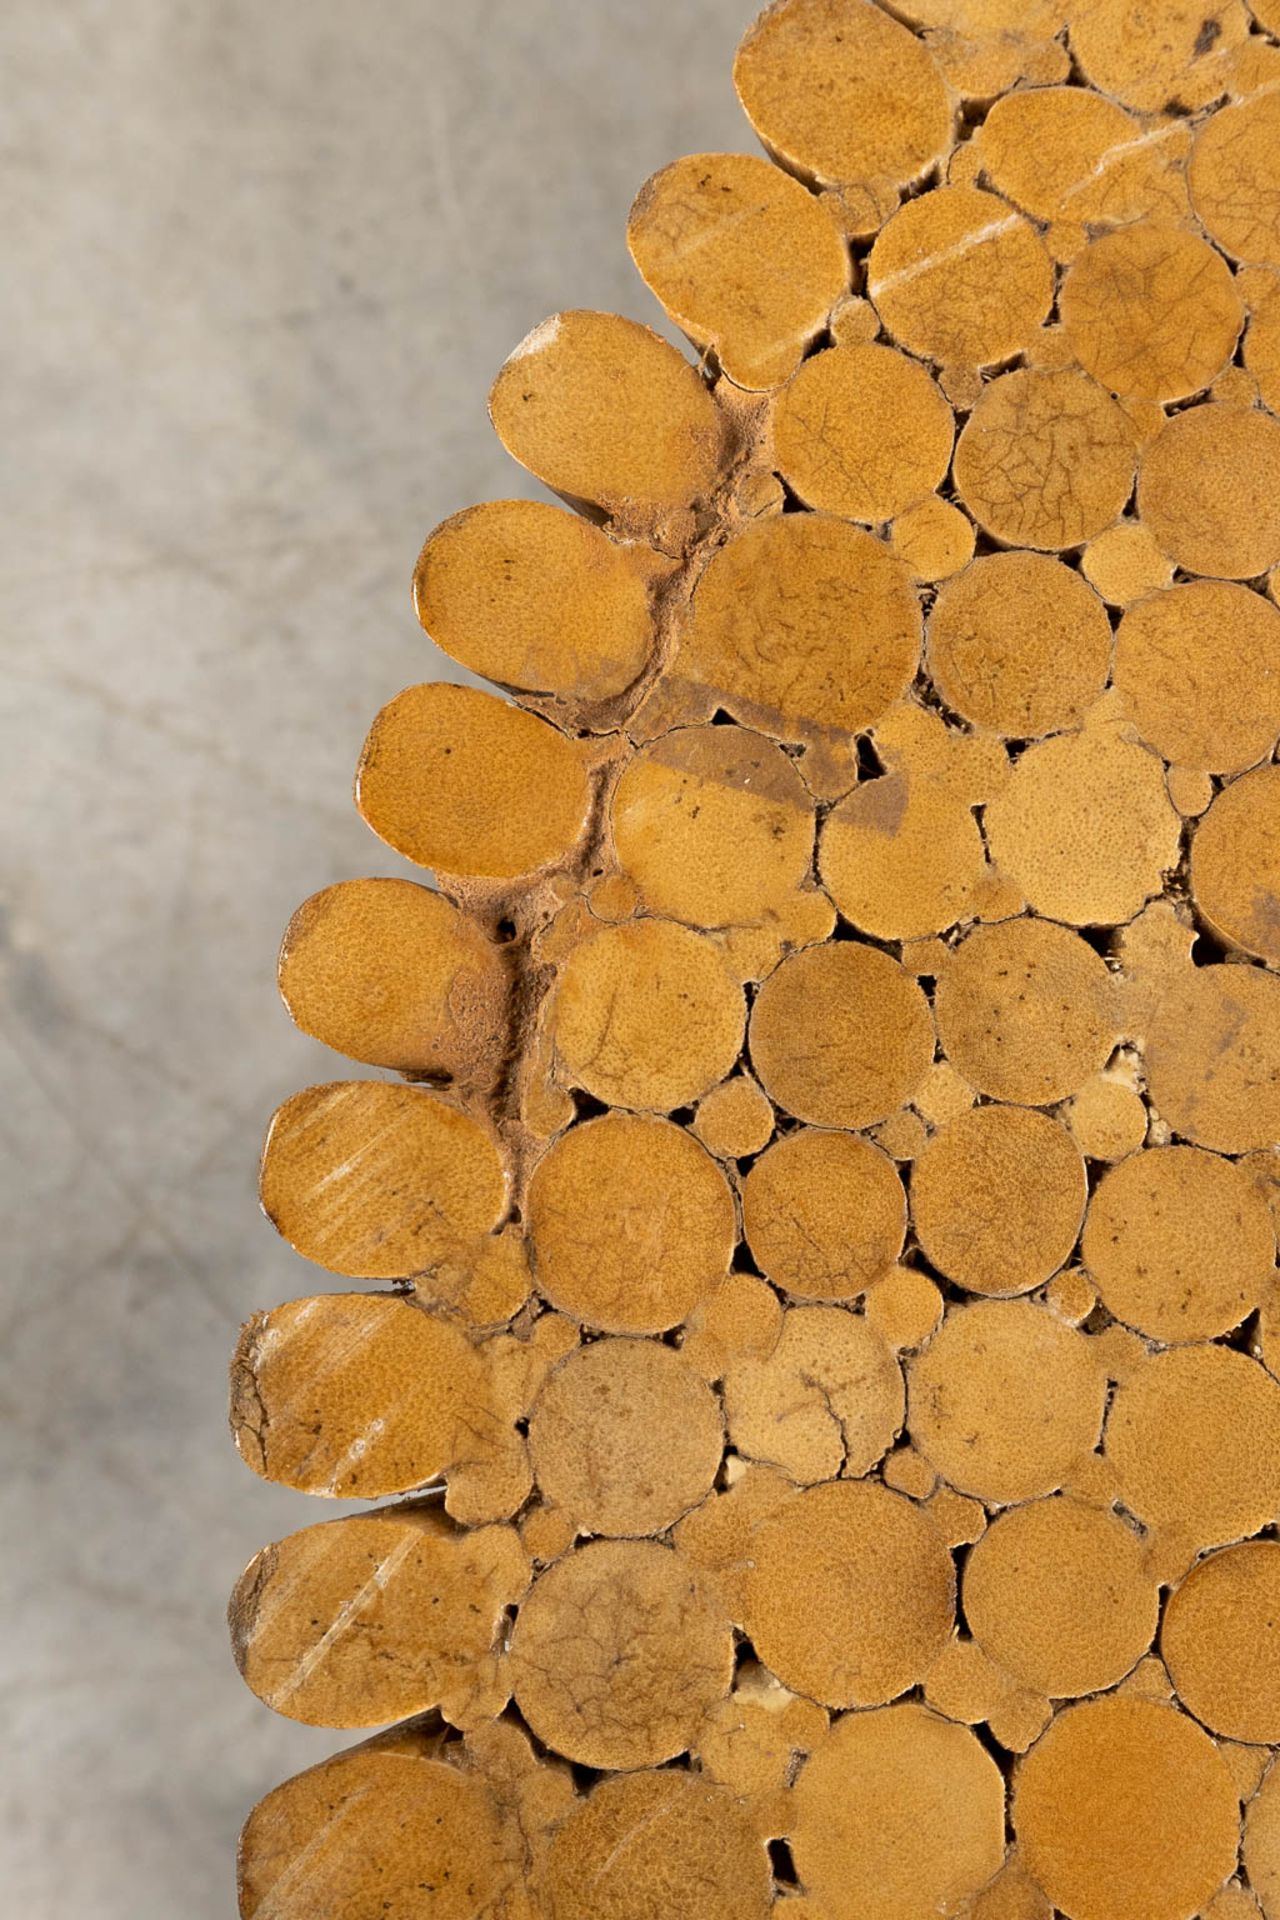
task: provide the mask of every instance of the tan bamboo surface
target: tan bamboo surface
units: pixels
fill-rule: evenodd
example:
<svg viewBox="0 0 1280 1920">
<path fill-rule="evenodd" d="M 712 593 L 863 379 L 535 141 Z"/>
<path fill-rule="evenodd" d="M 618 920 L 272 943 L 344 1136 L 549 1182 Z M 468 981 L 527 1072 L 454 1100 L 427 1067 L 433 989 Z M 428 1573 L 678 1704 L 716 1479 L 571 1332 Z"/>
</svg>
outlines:
<svg viewBox="0 0 1280 1920">
<path fill-rule="evenodd" d="M 298 1026 L 379 1074 L 304 1089 L 271 1119 L 262 1165 L 262 1206 L 292 1247 L 338 1280 L 251 1319 L 233 1362 L 232 1428 L 249 1467 L 304 1494 L 386 1504 L 302 1529 L 259 1553 L 232 1598 L 234 1653 L 249 1687 L 283 1715 L 379 1733 L 269 1793 L 243 1830 L 239 1900 L 255 1920 L 923 1920 L 1280 1920 L 1280 1289 L 1280 765 L 1280 6 L 1269 0 L 776 0 L 745 34 L 733 77 L 765 153 L 684 156 L 640 188 L 626 234 L 637 269 L 698 356 L 615 314 L 568 310 L 538 325 L 497 373 L 489 413 L 504 446 L 566 504 L 507 499 L 465 508 L 428 536 L 413 583 L 426 633 L 497 691 L 427 682 L 389 697 L 361 753 L 355 801 L 372 830 L 434 880 L 350 879 L 307 899 L 285 933 L 279 984 Z"/>
</svg>

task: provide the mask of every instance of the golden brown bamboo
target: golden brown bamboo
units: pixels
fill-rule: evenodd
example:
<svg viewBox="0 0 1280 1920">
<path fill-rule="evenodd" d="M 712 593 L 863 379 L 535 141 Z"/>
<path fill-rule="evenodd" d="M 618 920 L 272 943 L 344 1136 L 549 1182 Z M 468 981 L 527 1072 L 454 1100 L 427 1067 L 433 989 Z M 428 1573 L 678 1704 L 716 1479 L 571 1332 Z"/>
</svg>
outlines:
<svg viewBox="0 0 1280 1920">
<path fill-rule="evenodd" d="M 280 988 L 301 1030 L 400 1080 L 353 1078 L 299 1092 L 273 1117 L 261 1166 L 263 1208 L 300 1256 L 370 1289 L 298 1297 L 247 1324 L 233 1366 L 234 1435 L 252 1469 L 299 1492 L 397 1503 L 295 1532 L 255 1557 L 231 1603 L 234 1651 L 248 1684 L 280 1713 L 331 1727 L 398 1726 L 275 1789 L 248 1819 L 239 1862 L 243 1920 L 925 1920 L 1280 1919 L 1280 1331 L 1280 193 L 1280 6 L 1259 0 L 774 0 L 743 39 L 734 82 L 767 155 L 687 155 L 640 188 L 626 234 L 637 268 L 699 360 L 626 317 L 566 311 L 535 327 L 497 374 L 489 409 L 502 444 L 567 504 L 504 500 L 462 510 L 426 539 L 413 582 L 420 621 L 445 651 L 500 690 L 410 685 L 377 715 L 359 764 L 357 805 L 376 834 L 437 881 L 346 880 L 303 903 L 284 938 Z"/>
</svg>

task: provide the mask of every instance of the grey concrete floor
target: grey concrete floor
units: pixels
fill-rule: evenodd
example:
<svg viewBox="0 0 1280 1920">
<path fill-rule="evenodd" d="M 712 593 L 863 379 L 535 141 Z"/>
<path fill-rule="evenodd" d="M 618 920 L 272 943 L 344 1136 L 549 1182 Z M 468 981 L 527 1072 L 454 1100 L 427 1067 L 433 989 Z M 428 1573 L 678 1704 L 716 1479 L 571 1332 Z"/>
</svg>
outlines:
<svg viewBox="0 0 1280 1920">
<path fill-rule="evenodd" d="M 683 151 L 754 146 L 732 98 L 730 63 L 749 0 L 110 0 L 10 0 L 0 13 L 6 191 L 0 279 L 0 779 L 4 788 L 0 956 L 0 1214 L 5 1320 L 0 1401 L 4 1432 L 0 1669 L 5 1715 L 0 1907 L 31 1920 L 229 1920 L 235 1831 L 262 1791 L 345 1741 L 275 1719 L 240 1686 L 225 1645 L 224 1595 L 257 1545 L 321 1514 L 309 1501 L 262 1486 L 236 1459 L 224 1426 L 224 1368 L 238 1322 L 253 1308 L 327 1283 L 278 1241 L 257 1212 L 253 1176 L 260 1129 L 279 1098 L 344 1066 L 294 1033 L 273 992 L 274 948 L 293 905 L 337 877 L 398 869 L 348 803 L 352 769 L 368 720 L 399 687 L 444 670 L 412 620 L 407 585 L 420 539 L 436 521 L 470 501 L 534 490 L 491 437 L 483 407 L 490 376 L 526 329 L 558 306 L 600 306 L 657 318 L 624 250 L 626 208 L 647 173 Z"/>
</svg>

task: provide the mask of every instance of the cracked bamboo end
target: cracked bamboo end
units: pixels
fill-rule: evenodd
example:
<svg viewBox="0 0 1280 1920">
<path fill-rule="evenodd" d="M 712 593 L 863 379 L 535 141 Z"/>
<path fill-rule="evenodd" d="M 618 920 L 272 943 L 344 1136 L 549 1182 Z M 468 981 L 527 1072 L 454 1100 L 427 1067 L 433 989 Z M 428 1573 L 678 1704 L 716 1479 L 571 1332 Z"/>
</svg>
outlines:
<svg viewBox="0 0 1280 1920">
<path fill-rule="evenodd" d="M 947 473 L 955 431 L 951 410 L 935 382 L 919 362 L 883 344 L 839 346 L 808 358 L 779 396 L 772 423 L 778 473 L 808 507 L 871 525 L 892 521 L 933 493 Z"/>
<path fill-rule="evenodd" d="M 253 1317 L 233 1362 L 232 1428 L 255 1473 L 318 1498 L 393 1503 L 295 1531 L 256 1555 L 231 1601 L 232 1647 L 248 1685 L 276 1711 L 316 1726 L 393 1728 L 270 1793 L 245 1826 L 239 1874 L 245 1920 L 754 1920 L 897 1920 L 942 1912 L 958 1920 L 1279 1920 L 1280 1518 L 1280 933 L 1280 220 L 1280 11 L 1273 0 L 774 0 L 742 41 L 734 83 L 769 156 L 690 154 L 641 187 L 626 232 L 634 263 L 700 361 L 625 317 L 567 310 L 535 327 L 496 376 L 489 409 L 502 444 L 567 505 L 508 499 L 464 509 L 427 537 L 413 580 L 418 620 L 443 653 L 496 686 L 410 685 L 377 715 L 357 771 L 357 804 L 374 833 L 437 881 L 346 880 L 303 903 L 284 937 L 279 986 L 299 1028 L 392 1079 L 349 1079 L 299 1092 L 273 1117 L 260 1171 L 263 1209 L 303 1258 L 379 1291 L 315 1293 Z"/>
<path fill-rule="evenodd" d="M 884 226 L 872 246 L 866 267 L 868 294 L 886 330 L 911 353 L 949 368 L 979 368 L 1008 360 L 1026 349 L 1049 313 L 1054 291 L 1053 266 L 1032 225 L 996 196 L 966 185 L 948 185 L 908 201 Z"/>
<path fill-rule="evenodd" d="M 667 1761 L 693 1745 L 703 1714 L 730 1689 L 734 1651 L 729 1619 L 679 1554 L 653 1541 L 596 1540 L 555 1564 L 538 1578 L 520 1610 L 511 1640 L 510 1669 L 514 1699 L 530 1728 L 549 1748 L 580 1764 L 598 1769 L 626 1770 Z"/>
<path fill-rule="evenodd" d="M 1102 532 L 1118 518 L 1132 490 L 1137 462 L 1137 436 L 1127 414 L 1103 388 L 1074 368 L 1057 371 L 1022 369 L 1003 375 L 984 386 L 957 443 L 952 474 L 961 499 L 980 527 L 999 544 L 1050 552 L 1075 547 Z M 1073 443 L 1088 450 L 1088 459 L 1080 468 L 1066 465 L 1060 449 Z"/>
<path fill-rule="evenodd" d="M 539 1161 L 527 1189 L 528 1226 L 539 1289 L 557 1308 L 596 1329 L 620 1333 L 657 1333 L 679 1324 L 728 1272 L 736 1237 L 734 1197 L 723 1170 L 687 1132 L 665 1119 L 612 1112 L 562 1134 Z"/>
<path fill-rule="evenodd" d="M 728 1439 L 741 1458 L 780 1468 L 798 1486 L 869 1473 L 886 1452 L 902 1425 L 904 1394 L 901 1368 L 887 1341 L 866 1318 L 828 1306 L 785 1309 L 776 1337 L 767 1354 L 739 1357 L 726 1369 L 722 1386 Z"/>
<path fill-rule="evenodd" d="M 903 694 L 919 663 L 921 616 L 906 567 L 867 531 L 830 516 L 777 514 L 751 525 L 709 559 L 671 670 L 678 692 L 687 680 L 691 697 L 705 711 L 723 707 L 744 724 L 814 748 L 873 723 Z M 769 638 L 780 631 L 788 636 L 786 651 L 779 651 Z M 847 644 L 851 625 L 860 633 L 856 653 Z M 856 772 L 846 769 L 843 785 L 851 784 Z"/>
<path fill-rule="evenodd" d="M 969 1292 L 984 1295 L 1019 1295 L 1045 1283 L 1065 1264 L 1079 1237 L 1087 1196 L 1085 1161 L 1067 1129 L 1045 1114 L 1021 1107 L 990 1104 L 974 1107 L 934 1132 L 912 1167 L 912 1207 L 917 1236 L 928 1259 L 941 1274 Z"/>
<path fill-rule="evenodd" d="M 408 1491 L 484 1458 L 494 1470 L 515 1468 L 510 1504 L 485 1517 L 500 1518 L 517 1508 L 528 1489 L 519 1472 L 519 1437 L 509 1430 L 488 1357 L 455 1321 L 424 1311 L 405 1295 L 331 1294 L 291 1302 L 251 1319 L 243 1331 L 232 1369 L 232 1426 L 241 1455 L 262 1476 L 305 1492 L 345 1498 L 375 1498 Z"/>
<path fill-rule="evenodd" d="M 906 1230 L 906 1197 L 901 1180 L 889 1157 L 866 1140 L 851 1134 L 805 1128 L 787 1134 L 754 1160 L 741 1186 L 746 1239 L 761 1269 L 776 1286 L 803 1299 L 853 1301 L 887 1277 L 901 1253 Z"/>
<path fill-rule="evenodd" d="M 1105 609 L 1081 575 L 1052 556 L 1028 552 L 997 552 L 981 557 L 941 588 L 928 621 L 927 668 L 948 706 L 979 729 L 1012 738 L 1033 738 L 1077 726 L 1106 687 L 1113 640 Z"/>
</svg>

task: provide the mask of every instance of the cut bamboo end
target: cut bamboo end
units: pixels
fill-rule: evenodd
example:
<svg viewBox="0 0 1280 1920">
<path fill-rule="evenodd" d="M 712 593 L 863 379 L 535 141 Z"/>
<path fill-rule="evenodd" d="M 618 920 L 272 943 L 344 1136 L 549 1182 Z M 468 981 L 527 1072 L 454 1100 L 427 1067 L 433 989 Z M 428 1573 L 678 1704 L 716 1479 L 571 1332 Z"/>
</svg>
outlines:
<svg viewBox="0 0 1280 1920">
<path fill-rule="evenodd" d="M 1081 557 L 1081 572 L 1107 604 L 1124 608 L 1171 585 L 1174 566 L 1160 551 L 1149 529 L 1137 523 L 1121 521 L 1098 536 L 1087 545 Z"/>
<path fill-rule="evenodd" d="M 674 730 L 637 752 L 621 774 L 610 803 L 614 847 L 621 870 L 635 883 L 639 903 L 652 913 L 705 928 L 750 925 L 769 913 L 782 918 L 811 875 L 815 826 L 814 801 L 792 761 L 772 741 L 741 728 L 702 726 Z"/>
<path fill-rule="evenodd" d="M 1174 764 L 1221 773 L 1237 772 L 1257 761 L 1269 749 L 1277 697 L 1271 689 L 1280 659 L 1280 615 L 1269 601 L 1233 583 L 1201 580 L 1177 584 L 1164 593 L 1143 597 L 1126 614 L 1117 631 L 1115 679 L 1144 738 Z"/>
<path fill-rule="evenodd" d="M 989 1658 L 1021 1684 L 1052 1699 L 1076 1697 L 1116 1686 L 1134 1668 L 1153 1642 L 1159 1614 L 1159 1588 L 1145 1564 L 1139 1536 L 1119 1515 L 1059 1494 L 1002 1512 L 974 1546 L 965 1563 L 962 1592 L 965 1617 L 974 1636 Z"/>
<path fill-rule="evenodd" d="M 408 687 L 377 715 L 359 764 L 357 805 L 375 834 L 438 881 L 346 880 L 303 902 L 280 951 L 280 992 L 301 1030 L 389 1077 L 309 1087 L 280 1106 L 262 1155 L 262 1206 L 299 1255 L 367 1290 L 300 1297 L 250 1320 L 232 1367 L 236 1445 L 261 1477 L 322 1498 L 396 1503 L 287 1534 L 251 1562 L 231 1603 L 236 1660 L 262 1701 L 306 1724 L 394 1729 L 276 1789 L 248 1820 L 239 1872 L 245 1920 L 764 1920 L 1050 1919 L 1280 1920 L 1280 1546 L 1280 1279 L 1280 416 L 1280 10 L 1268 0 L 774 0 L 742 41 L 734 82 L 769 156 L 690 154 L 641 187 L 626 232 L 637 269 L 699 361 L 622 315 L 567 310 L 537 326 L 497 373 L 489 409 L 502 444 L 571 508 L 511 498 L 464 509 L 427 537 L 413 582 L 425 634 L 495 692 L 444 682 Z"/>
<path fill-rule="evenodd" d="M 507 1181 L 497 1145 L 483 1124 L 445 1099 L 418 1089 L 376 1081 L 348 1081 L 310 1088 L 286 1101 L 273 1117 L 263 1152 L 259 1192 L 265 1213 L 297 1251 L 333 1272 L 360 1279 L 410 1278 L 495 1229 L 506 1203 Z"/>
<path fill-rule="evenodd" d="M 1237 1326 L 1256 1307 L 1275 1264 L 1275 1239 L 1266 1201 L 1235 1163 L 1190 1146 L 1167 1146 L 1126 1158 L 1106 1174 L 1095 1194 L 1080 1251 L 1105 1305 L 1116 1319 L 1166 1344 L 1213 1339 Z"/>
<path fill-rule="evenodd" d="M 676 350 L 647 328 L 608 313 L 568 312 L 551 317 L 526 337 L 500 372 L 489 399 L 494 428 L 512 456 L 555 491 L 618 517 L 633 509 L 648 516 L 688 505 L 712 492 L 725 455 L 725 430 L 708 387 Z"/>
<path fill-rule="evenodd" d="M 1280 1389 L 1271 1375 L 1247 1355 L 1220 1346 L 1200 1345 L 1163 1350 L 1118 1385 L 1108 1433 L 1108 1449 L 1123 1504 L 1151 1530 L 1206 1549 L 1258 1531 L 1271 1511 L 1273 1478 L 1280 1455 Z M 1192 1546 L 1182 1570 L 1195 1553 Z"/>
<path fill-rule="evenodd" d="M 479 690 L 440 682 L 409 689 L 381 711 L 363 748 L 355 790 L 360 812 L 379 837 L 416 864 L 450 874 L 507 880 L 537 871 L 564 857 L 583 833 L 590 803 L 590 784 L 584 760 L 571 741 L 547 723 Z"/>
<path fill-rule="evenodd" d="M 879 950 L 855 943 L 832 943 L 791 956 L 770 976 L 756 997 L 750 1022 L 749 1051 L 762 1084 L 776 1104 L 798 1119 L 818 1126 L 861 1128 L 884 1119 L 912 1096 L 933 1058 L 934 1027 L 925 994 L 897 963 Z M 816 1035 L 818 1044 L 807 1044 L 799 1035 Z"/>
<path fill-rule="evenodd" d="M 1073 262 L 1063 280 L 1060 309 L 1068 343 L 1081 367 L 1115 395 L 1170 403 L 1208 388 L 1230 359 L 1244 320 L 1244 307 L 1232 273 L 1220 254 L 1197 235 L 1170 225 L 1140 222 L 1097 237 Z"/>
<path fill-rule="evenodd" d="M 458 1917 L 512 1896 L 519 1883 L 523 1854 L 518 1817 L 480 1773 L 452 1762 L 451 1750 L 436 1736 L 425 1733 L 342 1753 L 279 1787 L 253 1811 L 241 1837 L 239 1863 L 241 1913 L 245 1920 L 268 1920 L 271 1915 L 387 1913 L 409 1920 L 438 1889 L 459 1888 L 458 1896 L 447 1895 Z"/>
<path fill-rule="evenodd" d="M 934 1267 L 957 1285 L 984 1296 L 1025 1293 L 1047 1282 L 1066 1262 L 1079 1237 L 1087 1194 L 1084 1159 L 1067 1129 L 1047 1115 L 1020 1106 L 977 1105 L 935 1132 L 912 1167 L 912 1216 L 921 1245 Z"/>
<path fill-rule="evenodd" d="M 282 998 L 299 1028 L 343 1054 L 365 1063 L 478 1092 L 493 1084 L 504 1049 L 512 978 L 500 951 L 475 923 L 440 894 L 407 881 L 381 878 L 341 882 L 308 899 L 296 912 L 286 932 L 279 957 L 278 982 Z"/>
<path fill-rule="evenodd" d="M 664 1770 L 630 1772 L 608 1780 L 564 1822 L 551 1844 L 542 1894 L 548 1910 L 568 1920 L 595 1920 L 601 1913 L 639 1911 L 692 1914 L 691 1889 L 696 1889 L 697 1912 L 708 1920 L 760 1920 L 772 1906 L 772 1882 L 766 1849 L 738 1796 L 697 1775 Z"/>
<path fill-rule="evenodd" d="M 1207 1733 L 1171 1705 L 1116 1697 L 1086 1702 L 1063 1710 L 1021 1766 L 1014 1803 L 1014 1827 L 1027 1867 L 1056 1905 L 1096 1912 L 1120 1912 L 1126 1903 L 1148 1899 L 1153 1883 L 1163 1910 L 1200 1909 L 1233 1870 L 1238 1848 L 1239 1800 L 1225 1764 Z"/>
<path fill-rule="evenodd" d="M 674 163 L 645 183 L 632 209 L 626 237 L 639 273 L 696 347 L 712 351 L 726 376 L 744 389 L 773 388 L 794 371 L 807 345 L 824 330 L 829 313 L 848 288 L 849 268 L 845 242 L 821 202 L 762 158 L 735 154 L 701 154 Z M 767 258 L 772 268 L 765 286 L 758 279 L 759 261 Z"/>
<path fill-rule="evenodd" d="M 1038 914 L 1079 927 L 1123 923 L 1133 918 L 1148 899 L 1158 894 L 1178 860 L 1181 823 L 1169 799 L 1161 765 L 1155 756 L 1121 735 L 1101 729 L 1039 741 L 1020 757 L 1007 786 L 986 808 L 985 826 L 992 857 Z"/>
<path fill-rule="evenodd" d="M 559 1074 L 568 1086 L 578 1086 L 598 1100 L 628 1108 L 666 1113 L 697 1101 L 728 1074 L 739 1054 L 745 1018 L 744 994 L 712 940 L 676 923 L 646 917 L 592 933 L 574 949 L 560 976 L 550 1023 Z"/>
<path fill-rule="evenodd" d="M 1187 178 L 1195 212 L 1212 238 L 1233 258 L 1246 263 L 1280 266 L 1280 221 L 1264 183 L 1269 177 L 1280 132 L 1280 115 L 1274 95 L 1261 91 L 1256 97 L 1231 104 L 1202 125 L 1193 143 Z"/>
<path fill-rule="evenodd" d="M 996 101 L 974 138 L 983 173 L 997 193 L 1052 232 L 1068 224 L 1076 228 L 1109 228 L 1148 218 L 1185 216 L 1189 208 L 1183 172 L 1190 140 L 1185 123 L 1174 117 L 1161 118 L 1144 130 L 1143 121 L 1103 94 L 1081 87 L 1049 87 L 1014 91 Z"/>
<path fill-rule="evenodd" d="M 1106 687 L 1112 652 L 1111 629 L 1102 603 L 1077 572 L 1049 555 L 1015 550 L 982 556 L 941 587 L 929 618 L 926 657 L 929 672 L 947 705 L 975 726 L 1010 738 L 1034 738 L 1076 727 Z"/>
<path fill-rule="evenodd" d="M 938 781 L 916 776 L 906 768 L 858 787 L 832 810 L 823 826 L 819 859 L 820 876 L 837 908 L 859 930 L 880 940 L 913 941 L 935 934 L 980 911 L 990 874 L 981 831 L 967 797 Z"/>
<path fill-rule="evenodd" d="M 973 1733 L 914 1703 L 846 1716 L 836 1722 L 799 1777 L 793 1846 L 798 1871 L 815 1890 L 818 1913 L 838 1912 L 843 1890 L 852 1880 L 876 1887 L 876 1913 L 944 1910 L 977 1893 L 998 1872 L 1004 1853 L 1004 1792 L 1000 1773 Z M 896 1838 L 897 1822 L 906 1819 L 913 1838 L 909 1847 Z"/>
<path fill-rule="evenodd" d="M 907 1221 L 906 1194 L 890 1157 L 866 1140 L 853 1134 L 804 1128 L 785 1135 L 754 1161 L 742 1185 L 745 1233 L 755 1259 L 775 1285 L 804 1299 L 853 1301 L 887 1277 L 902 1251 Z"/>
<path fill-rule="evenodd" d="M 1270 765 L 1254 770 L 1224 789 L 1209 805 L 1194 838 L 1191 871 L 1192 891 L 1200 913 L 1226 944 L 1275 965 L 1280 959 L 1280 768 Z"/>
<path fill-rule="evenodd" d="M 846 7 L 837 0 L 779 0 L 762 14 L 740 45 L 733 74 L 743 109 L 766 147 L 782 165 L 812 182 L 858 185 L 884 183 L 890 190 L 920 178 L 940 159 L 951 143 L 953 113 L 942 78 L 924 46 L 894 19 L 862 0 Z"/>
<path fill-rule="evenodd" d="M 774 416 L 774 442 L 778 471 L 791 489 L 809 507 L 870 525 L 890 522 L 937 490 L 949 467 L 954 434 L 952 410 L 925 368 L 902 352 L 877 344 L 836 347 L 808 358 L 779 397 Z"/>
<path fill-rule="evenodd" d="M 1104 1066 L 1120 1033 L 1113 979 L 1101 957 L 1077 934 L 1055 922 L 1022 917 L 975 929 L 950 953 L 938 978 L 935 1001 L 941 1045 L 949 1061 L 972 1086 L 994 1100 L 1043 1107 L 1071 1095 Z"/>
<path fill-rule="evenodd" d="M 958 572 L 968 564 L 974 553 L 975 533 L 972 523 L 954 503 L 935 494 L 927 497 L 898 515 L 891 526 L 890 535 L 893 550 L 905 564 L 915 580 L 922 582 L 941 581 Z"/>
<path fill-rule="evenodd" d="M 423 628 L 444 652 L 480 676 L 517 690 L 550 696 L 585 707 L 617 697 L 635 682 L 652 653 L 653 631 L 643 571 L 597 528 L 574 514 L 538 501 L 500 501 L 468 509 L 439 526 L 424 545 L 414 576 L 415 606 Z"/>
<path fill-rule="evenodd" d="M 550 1375 L 534 1407 L 529 1424 L 530 1455 L 540 1492 L 585 1534 L 642 1537 L 664 1533 L 708 1496 L 717 1477 L 724 1449 L 724 1421 L 717 1397 L 681 1353 L 663 1345 L 632 1339 L 603 1339 L 571 1352 Z"/>
<path fill-rule="evenodd" d="M 251 1689 L 276 1711 L 310 1724 L 337 1727 L 377 1726 L 440 1708 L 457 1727 L 494 1717 L 508 1699 L 501 1677 L 501 1643 L 508 1609 L 519 1603 L 529 1583 L 529 1565 L 512 1527 L 460 1530 L 436 1510 L 407 1508 L 308 1528 L 264 1550 L 247 1568 L 230 1602 L 232 1641 L 240 1671 Z M 415 1647 L 412 1661 L 401 1655 L 407 1641 Z"/>
<path fill-rule="evenodd" d="M 931 1521 L 909 1500 L 869 1481 L 853 1479 L 812 1487 L 787 1503 L 755 1531 L 746 1589 L 746 1625 L 760 1657 L 787 1687 L 830 1707 L 873 1706 L 893 1699 L 923 1676 L 951 1631 L 954 1615 L 954 1573 L 950 1556 Z"/>
<path fill-rule="evenodd" d="M 539 1289 L 560 1310 L 594 1328 L 615 1333 L 657 1333 L 680 1323 L 728 1272 L 736 1236 L 734 1197 L 724 1172 L 692 1136 L 667 1120 L 612 1112 L 564 1133 L 538 1162 L 527 1191 L 528 1228 Z M 634 1228 L 643 1219 L 644 1233 Z"/>
<path fill-rule="evenodd" d="M 711 1090 L 699 1104 L 692 1129 L 710 1152 L 723 1159 L 739 1160 L 758 1153 L 768 1144 L 773 1134 L 776 1116 L 770 1103 L 752 1076 L 744 1073 L 730 1078 Z"/>
<path fill-rule="evenodd" d="M 1248 1743 L 1274 1743 L 1280 1704 L 1271 1628 L 1280 1571 L 1280 1554 L 1274 1541 L 1260 1539 L 1229 1548 L 1200 1560 L 1167 1604 L 1161 1639 L 1161 1653 L 1177 1691 L 1197 1718 L 1218 1735 Z"/>
<path fill-rule="evenodd" d="M 1162 550 L 1186 572 L 1231 580 L 1248 580 L 1269 570 L 1280 558 L 1280 420 L 1257 409 L 1217 401 L 1170 417 L 1144 451 L 1137 494 L 1139 512 Z"/>
<path fill-rule="evenodd" d="M 1270 1147 L 1280 1135 L 1280 980 L 1261 971 L 1215 966 L 1177 977 L 1160 999 L 1148 1025 L 1144 1055 L 1152 1102 L 1170 1127 L 1188 1141 L 1230 1155 Z"/>
<path fill-rule="evenodd" d="M 1055 1492 L 1067 1483 L 1077 1462 L 1096 1448 L 1106 1403 L 1106 1374 L 1086 1335 L 1064 1325 L 1047 1307 L 1029 1300 L 982 1300 L 956 1307 L 908 1369 L 908 1427 L 924 1455 L 954 1488 L 985 1502 L 1002 1506 Z"/>
</svg>

